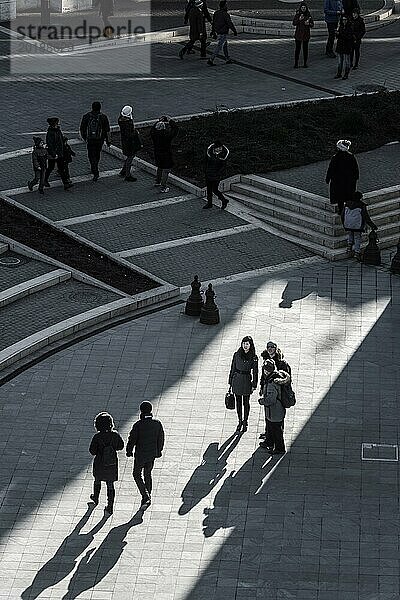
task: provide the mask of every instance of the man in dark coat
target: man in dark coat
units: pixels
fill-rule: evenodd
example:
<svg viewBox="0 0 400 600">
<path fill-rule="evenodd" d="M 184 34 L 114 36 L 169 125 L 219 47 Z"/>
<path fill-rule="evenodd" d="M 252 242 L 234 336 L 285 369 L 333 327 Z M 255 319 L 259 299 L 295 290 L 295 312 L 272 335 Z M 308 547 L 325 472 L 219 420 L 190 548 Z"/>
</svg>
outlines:
<svg viewBox="0 0 400 600">
<path fill-rule="evenodd" d="M 347 140 L 339 140 L 337 143 L 337 152 L 332 158 L 329 165 L 326 176 L 326 183 L 330 185 L 330 204 L 337 204 L 337 212 L 341 214 L 345 203 L 353 199 L 359 177 L 359 167 L 356 159 L 350 151 L 351 142 Z"/>
<path fill-rule="evenodd" d="M 120 116 L 119 115 L 118 123 L 120 130 L 122 152 L 126 158 L 122 169 L 119 174 L 125 181 L 132 182 L 137 181 L 137 178 L 131 175 L 131 169 L 133 160 L 136 152 L 142 148 L 142 145 L 138 131 L 135 129 L 133 120 L 132 107 L 127 105 L 122 108 Z"/>
<path fill-rule="evenodd" d="M 359 62 L 360 58 L 360 48 L 362 39 L 366 33 L 365 23 L 362 17 L 361 17 L 359 9 L 354 9 L 352 17 L 352 21 L 354 37 L 354 42 L 350 58 L 351 67 L 355 70 L 358 69 Z M 354 54 L 355 56 L 355 61 L 353 65 Z"/>
<path fill-rule="evenodd" d="M 206 18 L 211 24 L 211 18 L 206 5 L 203 0 L 194 0 L 194 2 L 189 4 L 187 10 L 185 17 L 185 24 L 189 21 L 190 28 L 189 33 L 189 40 L 185 46 L 179 51 L 179 56 L 182 60 L 185 53 L 190 53 L 196 41 L 200 40 L 201 52 L 201 58 L 206 58 L 207 35 L 206 24 Z"/>
<path fill-rule="evenodd" d="M 226 166 L 226 162 L 229 155 L 229 149 L 218 140 L 208 147 L 206 155 L 206 167 L 205 174 L 207 193 L 207 204 L 203 206 L 204 209 L 208 209 L 212 208 L 212 197 L 214 193 L 221 201 L 221 208 L 225 209 L 229 201 L 219 190 L 219 183 L 223 177 Z"/>
<path fill-rule="evenodd" d="M 219 9 L 214 12 L 213 16 L 211 36 L 217 39 L 217 44 L 210 59 L 206 62 L 210 66 L 214 66 L 214 60 L 221 50 L 223 51 L 226 63 L 228 64 L 233 63 L 229 56 L 228 45 L 228 41 L 227 37 L 230 30 L 233 32 L 234 36 L 237 36 L 237 31 L 228 12 L 227 4 L 226 0 L 221 0 L 219 3 Z"/>
<path fill-rule="evenodd" d="M 170 190 L 167 186 L 168 176 L 170 171 L 174 166 L 171 148 L 172 141 L 176 136 L 178 132 L 178 127 L 175 121 L 174 121 L 167 116 L 161 116 L 159 120 L 153 126 L 150 131 L 150 134 L 153 142 L 155 163 L 157 167 L 156 181 L 155 185 L 160 187 L 160 192 L 167 192 Z"/>
<path fill-rule="evenodd" d="M 164 431 L 161 422 L 153 418 L 152 413 L 152 406 L 150 402 L 145 401 L 140 404 L 140 419 L 133 426 L 129 436 L 126 448 L 126 453 L 127 457 L 133 457 L 133 449 L 135 446 L 135 454 L 133 472 L 133 476 L 136 484 L 142 497 L 141 506 L 144 508 L 149 506 L 151 502 L 152 480 L 152 470 L 154 466 L 154 460 L 161 457 L 164 444 Z"/>
<path fill-rule="evenodd" d="M 46 136 L 46 141 L 48 156 L 48 165 L 45 174 L 45 178 L 44 187 L 50 187 L 48 179 L 56 164 L 66 191 L 68 189 L 73 185 L 69 181 L 66 175 L 64 156 L 64 149 L 63 134 L 60 128 L 60 121 L 58 117 L 53 117 L 46 119 L 49 125 Z"/>
<path fill-rule="evenodd" d="M 111 143 L 109 135 L 110 133 L 110 126 L 108 118 L 105 114 L 101 112 L 101 102 L 92 102 L 92 110 L 83 116 L 80 126 L 80 133 L 82 138 L 87 144 L 88 157 L 91 167 L 91 171 L 93 175 L 93 181 L 96 182 L 99 178 L 99 164 L 102 148 L 105 141 L 109 147 Z"/>
</svg>

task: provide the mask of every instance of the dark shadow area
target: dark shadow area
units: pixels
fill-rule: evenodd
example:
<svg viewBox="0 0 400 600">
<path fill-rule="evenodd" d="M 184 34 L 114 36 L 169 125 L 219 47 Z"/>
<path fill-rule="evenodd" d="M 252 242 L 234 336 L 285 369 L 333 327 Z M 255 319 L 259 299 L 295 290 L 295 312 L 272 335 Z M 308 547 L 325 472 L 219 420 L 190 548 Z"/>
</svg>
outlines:
<svg viewBox="0 0 400 600">
<path fill-rule="evenodd" d="M 21 600 L 33 600 L 38 597 L 47 589 L 55 585 L 61 581 L 71 573 L 75 567 L 78 557 L 93 540 L 95 535 L 97 534 L 106 522 L 108 517 L 104 516 L 88 533 L 80 533 L 88 521 L 95 507 L 93 503 L 88 505 L 87 511 L 77 524 L 73 530 L 64 540 L 53 557 L 39 570 L 30 586 L 21 595 Z"/>
<path fill-rule="evenodd" d="M 81 560 L 74 574 L 70 580 L 67 593 L 63 596 L 63 600 L 72 600 L 76 598 L 85 591 L 89 590 L 100 582 L 110 571 L 117 563 L 127 543 L 125 538 L 131 528 L 140 524 L 143 522 L 143 511 L 139 510 L 128 522 L 111 529 L 98 548 L 93 548 L 89 550 Z"/>
<path fill-rule="evenodd" d="M 240 441 L 241 435 L 236 433 L 231 436 L 221 445 L 217 442 L 210 443 L 203 455 L 201 464 L 196 468 L 181 494 L 182 504 L 178 511 L 180 515 L 186 514 L 208 495 L 226 473 L 227 458 L 236 447 Z"/>
</svg>

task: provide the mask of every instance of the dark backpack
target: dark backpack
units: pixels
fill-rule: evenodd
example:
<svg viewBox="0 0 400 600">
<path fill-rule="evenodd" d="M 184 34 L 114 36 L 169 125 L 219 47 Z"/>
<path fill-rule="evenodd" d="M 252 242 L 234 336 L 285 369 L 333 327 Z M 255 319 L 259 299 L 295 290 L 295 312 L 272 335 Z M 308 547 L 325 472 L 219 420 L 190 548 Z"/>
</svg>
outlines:
<svg viewBox="0 0 400 600">
<path fill-rule="evenodd" d="M 106 467 L 113 467 L 117 465 L 117 454 L 115 449 L 110 445 L 108 445 L 103 448 L 102 457 L 103 466 Z"/>
<path fill-rule="evenodd" d="M 293 390 L 291 385 L 291 381 L 289 381 L 289 382 L 280 386 L 281 390 L 280 401 L 284 408 L 289 408 L 295 405 L 296 403 L 296 399 L 294 390 Z"/>
<path fill-rule="evenodd" d="M 87 126 L 87 141 L 101 141 L 102 137 L 102 132 L 101 113 L 90 113 Z"/>
</svg>

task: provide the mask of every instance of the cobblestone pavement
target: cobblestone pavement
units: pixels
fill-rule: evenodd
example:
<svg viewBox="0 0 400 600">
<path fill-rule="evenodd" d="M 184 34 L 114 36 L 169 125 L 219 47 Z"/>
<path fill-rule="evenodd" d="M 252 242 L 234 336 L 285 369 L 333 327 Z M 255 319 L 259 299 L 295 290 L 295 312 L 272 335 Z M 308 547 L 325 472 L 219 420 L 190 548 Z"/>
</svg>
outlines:
<svg viewBox="0 0 400 600">
<path fill-rule="evenodd" d="M 215 327 L 203 326 L 176 307 L 124 324 L 86 340 L 39 363 L 0 388 L 2 461 L 0 467 L 2 494 L 0 598 L 11 600 L 90 598 L 94 600 L 197 600 L 204 598 L 327 600 L 393 600 L 399 596 L 399 479 L 397 462 L 361 461 L 361 443 L 398 444 L 400 279 L 384 271 L 346 263 L 323 263 L 219 286 L 217 291 L 222 323 Z M 262 413 L 253 394 L 248 433 L 235 437 L 236 417 L 223 406 L 231 357 L 245 333 L 253 336 L 259 354 L 268 339 L 277 340 L 291 365 L 298 402 L 288 413 L 284 430 L 288 452 L 280 461 L 258 448 L 258 434 L 264 429 Z M 153 401 L 155 415 L 163 421 L 166 432 L 166 447 L 162 459 L 155 462 L 153 504 L 143 515 L 137 513 L 139 498 L 131 477 L 132 463 L 121 454 L 115 513 L 105 521 L 102 508 L 87 508 L 93 478 L 87 448 L 93 432 L 93 416 L 102 409 L 110 410 L 124 439 L 137 415 L 140 401 Z"/>
<path fill-rule="evenodd" d="M 51 265 L 43 262 L 19 255 L 10 251 L 0 254 L 0 292 L 28 280 L 50 272 L 55 268 Z M 4 260 L 10 262 L 12 261 L 16 262 L 18 260 L 20 264 L 2 264 Z"/>
</svg>

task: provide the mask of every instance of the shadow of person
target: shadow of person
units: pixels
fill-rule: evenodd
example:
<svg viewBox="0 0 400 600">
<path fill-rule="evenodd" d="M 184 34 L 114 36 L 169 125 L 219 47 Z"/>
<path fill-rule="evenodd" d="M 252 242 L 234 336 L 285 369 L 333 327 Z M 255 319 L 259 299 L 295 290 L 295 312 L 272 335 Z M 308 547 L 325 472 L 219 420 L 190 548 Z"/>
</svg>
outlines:
<svg viewBox="0 0 400 600">
<path fill-rule="evenodd" d="M 52 558 L 39 570 L 30 586 L 21 595 L 21 600 L 33 600 L 40 596 L 42 592 L 60 582 L 72 572 L 75 567 L 78 557 L 93 540 L 95 535 L 99 532 L 107 520 L 107 516 L 103 517 L 89 532 L 82 534 L 81 531 L 88 521 L 95 507 L 95 504 L 90 504 L 86 512 L 69 535 L 64 540 Z"/>
<path fill-rule="evenodd" d="M 105 577 L 117 563 L 127 543 L 125 538 L 131 528 L 143 522 L 143 510 L 139 510 L 135 514 L 129 521 L 111 529 L 98 548 L 93 548 L 87 551 L 85 555 L 80 561 L 69 583 L 67 593 L 63 596 L 63 600 L 72 600 L 76 598 L 84 592 L 91 589 Z"/>
<path fill-rule="evenodd" d="M 222 486 L 215 496 L 213 508 L 208 508 L 204 509 L 205 517 L 203 521 L 203 533 L 205 537 L 212 537 L 219 529 L 234 527 L 239 528 L 245 524 L 245 510 L 258 502 L 257 494 L 263 484 L 263 480 L 277 463 L 264 449 L 257 448 L 253 454 L 242 466 L 237 472 L 233 471 L 230 474 L 225 480 Z M 239 508 L 235 511 L 229 508 L 232 495 L 234 495 L 235 501 L 235 505 Z"/>
<path fill-rule="evenodd" d="M 203 455 L 202 462 L 194 471 L 181 493 L 182 504 L 177 512 L 181 515 L 186 514 L 200 502 L 202 498 L 205 498 L 226 473 L 227 459 L 228 457 L 240 441 L 240 435 L 232 434 L 220 447 L 218 442 L 214 442 L 210 443 Z"/>
<path fill-rule="evenodd" d="M 306 285 L 303 278 L 299 279 L 289 280 L 283 292 L 281 297 L 282 299 L 279 305 L 280 308 L 291 308 L 294 301 L 296 301 L 306 297 L 316 290 L 315 286 L 310 285 Z"/>
</svg>

